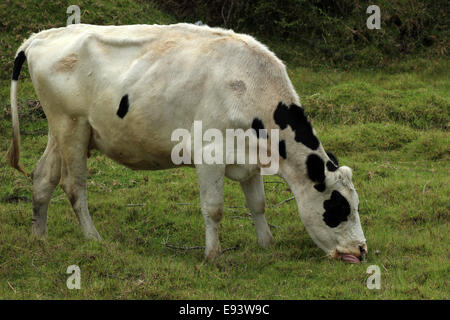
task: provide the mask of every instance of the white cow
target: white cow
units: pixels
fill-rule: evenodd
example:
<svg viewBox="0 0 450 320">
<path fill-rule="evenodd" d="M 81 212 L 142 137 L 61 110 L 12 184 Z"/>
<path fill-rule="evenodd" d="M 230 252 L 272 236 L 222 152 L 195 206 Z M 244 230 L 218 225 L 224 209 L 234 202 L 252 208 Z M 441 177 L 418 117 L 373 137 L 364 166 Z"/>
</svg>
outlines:
<svg viewBox="0 0 450 320">
<path fill-rule="evenodd" d="M 27 60 L 31 78 L 48 120 L 49 134 L 47 148 L 33 172 L 33 233 L 40 237 L 47 233 L 47 209 L 53 191 L 59 183 L 69 198 L 86 237 L 92 239 L 101 239 L 88 212 L 86 183 L 87 169 L 86 164 L 90 149 L 95 149 L 122 164 L 133 169 L 152 170 L 172 168 L 171 151 L 176 142 L 171 141 L 171 133 L 178 128 L 192 129 L 194 121 L 201 121 L 204 129 L 215 128 L 223 132 L 227 129 L 279 129 L 278 149 L 269 151 L 281 155 L 278 174 L 288 183 L 296 199 L 301 219 L 315 243 L 333 257 L 356 263 L 368 251 L 358 215 L 358 197 L 351 181 L 351 168 L 337 166 L 337 160 L 325 152 L 306 117 L 283 64 L 273 53 L 252 37 L 217 28 L 184 24 L 167 25 L 97 26 L 80 24 L 43 31 L 33 35 L 20 46 L 15 59 L 11 92 L 13 139 L 8 155 L 9 165 L 22 171 L 19 161 L 19 129 L 17 107 L 17 83 L 22 63 Z M 223 184 L 225 176 L 240 182 L 253 217 L 259 244 L 266 248 L 274 241 L 264 215 L 265 205 L 264 188 L 259 165 L 196 164 L 200 191 L 201 208 L 206 226 L 206 257 L 212 261 L 220 252 L 218 227 L 223 211 Z"/>
</svg>

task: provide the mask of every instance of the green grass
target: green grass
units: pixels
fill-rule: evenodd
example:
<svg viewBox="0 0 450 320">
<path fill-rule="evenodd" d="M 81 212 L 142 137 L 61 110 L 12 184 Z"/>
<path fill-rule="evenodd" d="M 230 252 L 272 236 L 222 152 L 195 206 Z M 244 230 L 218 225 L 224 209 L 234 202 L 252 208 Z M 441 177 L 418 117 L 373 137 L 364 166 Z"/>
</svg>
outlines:
<svg viewBox="0 0 450 320">
<path fill-rule="evenodd" d="M 171 16 L 157 9 L 151 1 L 141 0 L 123 0 L 119 1 L 109 0 L 98 1 L 92 0 L 78 0 L 75 2 L 69 0 L 49 1 L 45 1 L 25 0 L 21 1 L 11 0 L 4 0 L 0 5 L 0 79 L 10 79 L 14 60 L 15 53 L 22 41 L 29 37 L 32 33 L 36 33 L 46 29 L 66 26 L 67 18 L 71 15 L 66 13 L 68 7 L 76 3 L 80 8 L 80 23 L 103 25 L 152 24 L 163 24 L 174 23 L 175 19 Z M 24 74 L 27 74 L 27 70 L 24 70 Z"/>
<path fill-rule="evenodd" d="M 6 165 L 4 155 L 9 145 L 11 124 L 7 108 L 1 108 L 0 120 L 0 299 L 32 298 L 121 299 L 147 298 L 152 299 L 405 299 L 448 299 L 449 278 L 449 174 L 450 166 L 448 61 L 423 61 L 411 60 L 385 70 L 373 71 L 368 70 L 346 71 L 290 68 L 290 76 L 325 148 L 336 153 L 341 163 L 354 168 L 354 183 L 360 195 L 360 215 L 369 248 L 368 260 L 358 266 L 328 259 L 309 237 L 301 223 L 295 202 L 278 203 L 292 196 L 286 184 L 277 177 L 266 177 L 267 218 L 275 238 L 275 244 L 269 251 L 259 248 L 239 184 L 227 180 L 225 187 L 225 212 L 220 229 L 222 248 L 239 247 L 220 256 L 216 265 L 203 262 L 203 250 L 176 250 L 166 247 L 165 243 L 181 246 L 204 246 L 204 227 L 200 209 L 195 170 L 184 168 L 167 171 L 134 172 L 95 152 L 89 160 L 88 190 L 91 216 L 104 240 L 100 243 L 85 241 L 69 202 L 59 187 L 55 193 L 49 211 L 49 233 L 46 240 L 36 240 L 31 235 L 31 181 Z M 29 173 L 45 149 L 47 124 L 34 109 L 25 106 L 20 115 L 22 138 L 22 162 Z M 81 290 L 67 290 L 65 269 L 73 263 L 81 267 Z M 366 289 L 367 269 L 372 264 L 381 268 L 381 290 Z M 31 82 L 26 79 L 20 82 L 19 97 L 25 101 L 36 99 Z M 9 102 L 9 81 L 1 81 L 0 102 L 5 107 Z"/>
</svg>

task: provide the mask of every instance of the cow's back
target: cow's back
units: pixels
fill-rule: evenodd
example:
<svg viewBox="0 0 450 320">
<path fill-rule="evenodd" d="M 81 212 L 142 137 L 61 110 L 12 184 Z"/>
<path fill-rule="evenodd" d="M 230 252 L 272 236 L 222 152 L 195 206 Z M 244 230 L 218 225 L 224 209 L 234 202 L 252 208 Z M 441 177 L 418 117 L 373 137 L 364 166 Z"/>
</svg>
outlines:
<svg viewBox="0 0 450 320">
<path fill-rule="evenodd" d="M 171 166 L 170 153 L 175 142 L 170 141 L 171 133 L 179 127 L 191 130 L 194 120 L 201 120 L 205 128 L 212 127 L 222 130 L 226 128 L 248 127 L 255 114 L 267 111 L 266 105 L 276 105 L 279 101 L 294 102 L 298 99 L 287 76 L 284 66 L 271 52 L 251 37 L 220 29 L 181 24 L 166 26 L 151 25 L 113 26 L 74 25 L 42 32 L 33 36 L 26 52 L 34 85 L 48 117 L 50 127 L 58 125 L 62 117 L 86 119 L 92 128 L 93 146 L 119 162 L 138 168 L 165 168 Z M 119 114 L 118 110 L 126 97 L 127 109 Z"/>
</svg>

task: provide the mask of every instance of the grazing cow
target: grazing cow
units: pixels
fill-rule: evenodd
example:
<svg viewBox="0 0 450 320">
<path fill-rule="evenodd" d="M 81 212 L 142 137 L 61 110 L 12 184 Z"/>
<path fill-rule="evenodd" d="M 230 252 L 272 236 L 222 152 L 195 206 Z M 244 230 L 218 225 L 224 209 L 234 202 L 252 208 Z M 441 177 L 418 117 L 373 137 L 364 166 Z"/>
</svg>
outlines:
<svg viewBox="0 0 450 320">
<path fill-rule="evenodd" d="M 367 249 L 358 214 L 358 196 L 352 183 L 352 170 L 344 166 L 339 167 L 335 157 L 326 153 L 305 114 L 283 64 L 273 53 L 252 37 L 217 28 L 184 24 L 168 25 L 99 26 L 79 24 L 43 31 L 33 35 L 21 45 L 15 58 L 11 89 L 13 140 L 7 155 L 10 166 L 24 172 L 19 163 L 19 128 L 17 106 L 17 86 L 21 65 L 27 60 L 31 78 L 48 120 L 49 132 L 46 150 L 33 172 L 33 233 L 40 237 L 47 233 L 47 209 L 53 191 L 59 183 L 68 196 L 86 237 L 90 239 L 101 239 L 88 212 L 86 183 L 87 171 L 86 163 L 90 150 L 95 149 L 129 168 L 140 170 L 172 169 L 171 151 L 175 144 L 170 135 L 178 128 L 192 129 L 194 121 L 202 121 L 203 129 L 214 128 L 223 132 L 227 129 L 277 129 L 279 133 L 276 150 L 269 151 L 280 155 L 278 175 L 286 181 L 295 196 L 302 222 L 315 243 L 332 257 L 355 263 L 366 254 Z M 225 176 L 240 183 L 254 220 L 259 245 L 266 248 L 274 242 L 264 214 L 265 208 L 264 186 L 259 164 L 195 164 L 199 183 L 201 206 L 206 228 L 206 258 L 212 260 L 220 253 L 218 227 L 223 211 L 223 185 Z M 270 140 L 272 136 L 257 137 Z"/>
</svg>

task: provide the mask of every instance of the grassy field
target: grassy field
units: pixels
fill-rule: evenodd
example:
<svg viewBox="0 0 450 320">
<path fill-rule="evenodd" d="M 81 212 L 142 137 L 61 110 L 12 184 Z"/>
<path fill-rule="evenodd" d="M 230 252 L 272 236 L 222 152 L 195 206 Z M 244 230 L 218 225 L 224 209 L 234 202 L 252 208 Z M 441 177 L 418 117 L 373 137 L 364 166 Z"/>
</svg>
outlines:
<svg viewBox="0 0 450 320">
<path fill-rule="evenodd" d="M 370 251 L 367 261 L 356 266 L 328 259 L 312 241 L 302 225 L 294 201 L 279 203 L 293 196 L 286 184 L 277 177 L 265 177 L 267 208 L 266 214 L 276 243 L 269 251 L 257 247 L 255 231 L 238 184 L 227 180 L 225 188 L 225 212 L 220 231 L 222 248 L 236 248 L 222 254 L 215 265 L 203 262 L 203 250 L 180 250 L 169 246 L 204 246 L 204 233 L 195 170 L 184 168 L 167 171 L 132 172 L 95 152 L 89 160 L 88 189 L 91 215 L 103 239 L 100 243 L 85 241 L 71 206 L 60 188 L 55 192 L 49 211 L 49 233 L 46 240 L 36 240 L 31 235 L 31 181 L 5 164 L 4 155 L 9 145 L 11 124 L 9 112 L 9 80 L 0 81 L 0 288 L 0 299 L 44 298 L 105 299 L 148 299 L 446 299 L 449 295 L 449 235 L 450 205 L 449 201 L 450 137 L 449 133 L 450 89 L 448 60 L 428 60 L 412 59 L 381 70 L 342 71 L 331 69 L 315 70 L 289 66 L 290 76 L 325 148 L 336 153 L 341 163 L 354 168 L 354 183 L 360 195 L 360 215 Z M 31 171 L 43 152 L 47 141 L 45 120 L 36 108 L 36 98 L 29 78 L 20 82 L 22 146 L 22 161 L 27 171 Z M 74 264 L 81 268 L 81 290 L 70 290 L 66 288 L 67 267 Z M 370 290 L 366 287 L 367 267 L 377 264 L 381 271 L 381 290 Z"/>
</svg>

